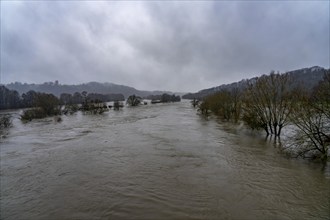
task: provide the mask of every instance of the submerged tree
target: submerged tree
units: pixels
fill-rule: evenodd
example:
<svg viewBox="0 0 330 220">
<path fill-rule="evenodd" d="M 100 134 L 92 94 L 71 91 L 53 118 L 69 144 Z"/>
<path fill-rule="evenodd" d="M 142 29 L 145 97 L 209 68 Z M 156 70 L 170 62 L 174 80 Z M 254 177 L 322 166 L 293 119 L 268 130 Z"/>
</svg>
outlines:
<svg viewBox="0 0 330 220">
<path fill-rule="evenodd" d="M 116 100 L 115 102 L 114 100 L 114 105 L 113 106 L 114 110 L 118 110 L 123 107 L 123 105 L 120 101 Z"/>
<path fill-rule="evenodd" d="M 200 103 L 199 102 L 198 108 L 199 109 L 197 109 L 200 114 L 207 117 L 209 116 L 211 112 L 210 107 L 211 104 L 210 101 L 211 100 L 205 99 Z"/>
<path fill-rule="evenodd" d="M 330 146 L 330 75 L 329 70 L 325 73 L 324 78 L 314 90 L 311 96 L 306 94 L 294 111 L 290 118 L 294 125 L 298 128 L 296 131 L 295 137 L 293 140 L 293 146 L 295 146 L 298 152 L 296 156 L 319 158 L 322 160 L 326 160 L 328 155 L 328 151 Z"/>
<path fill-rule="evenodd" d="M 278 138 L 280 136 L 282 129 L 288 122 L 290 116 L 300 94 L 290 87 L 291 81 L 288 74 L 282 74 L 272 72 L 269 76 L 262 76 L 257 79 L 255 83 L 251 83 L 245 93 L 244 104 L 244 110 L 243 119 L 246 123 L 249 126 L 253 129 L 264 129 L 267 135 L 274 135 Z"/>
<path fill-rule="evenodd" d="M 84 113 L 95 114 L 101 114 L 108 110 L 106 103 L 101 100 L 96 98 L 97 99 L 91 99 L 89 95 L 86 91 L 83 91 L 82 94 L 83 98 L 84 96 L 84 101 L 83 101 L 81 109 Z"/>
<path fill-rule="evenodd" d="M 191 101 L 191 103 L 194 108 L 198 106 L 199 102 L 199 100 L 195 98 Z"/>
<path fill-rule="evenodd" d="M 126 103 L 127 104 L 130 106 L 136 106 L 140 105 L 142 100 L 141 97 L 134 95 L 132 95 L 128 97 Z"/>
<path fill-rule="evenodd" d="M 2 115 L 0 115 L 0 130 L 10 127 L 12 125 L 11 116 L 12 115 L 6 114 Z"/>
<path fill-rule="evenodd" d="M 79 106 L 76 104 L 67 104 L 64 106 L 64 110 L 63 108 L 62 113 L 66 115 L 68 114 L 72 115 L 73 114 L 79 110 Z"/>
<path fill-rule="evenodd" d="M 60 102 L 58 98 L 52 94 L 41 93 L 37 93 L 33 102 L 35 106 L 31 109 L 29 109 L 24 111 L 22 116 L 21 117 L 22 120 L 29 121 L 33 119 L 40 118 L 44 118 L 50 116 L 56 115 L 60 115 L 61 113 L 60 106 Z"/>
<path fill-rule="evenodd" d="M 199 105 L 199 109 L 202 114 L 204 114 L 208 115 L 210 111 L 217 116 L 224 120 L 228 121 L 230 120 L 236 122 L 239 120 L 241 112 L 241 107 L 240 92 L 237 87 L 237 89 L 233 89 L 232 91 L 223 90 L 209 96 L 205 97 L 201 105 Z"/>
<path fill-rule="evenodd" d="M 60 113 L 60 102 L 58 98 L 54 95 L 53 94 L 39 93 L 36 98 L 36 106 L 42 110 L 45 114 L 46 116 L 59 115 Z"/>
<path fill-rule="evenodd" d="M 8 132 L 8 128 L 12 126 L 12 124 L 11 115 L 7 114 L 1 115 L 0 116 L 0 140 L 3 136 L 4 138 Z"/>
</svg>

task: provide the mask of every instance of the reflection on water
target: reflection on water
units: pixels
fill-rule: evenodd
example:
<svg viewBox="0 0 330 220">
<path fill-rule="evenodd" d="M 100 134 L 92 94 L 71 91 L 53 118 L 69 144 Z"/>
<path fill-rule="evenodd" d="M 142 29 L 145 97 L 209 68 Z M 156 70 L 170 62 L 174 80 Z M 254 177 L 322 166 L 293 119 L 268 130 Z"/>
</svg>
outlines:
<svg viewBox="0 0 330 220">
<path fill-rule="evenodd" d="M 322 169 L 322 165 L 300 160 L 287 159 L 278 153 L 271 143 L 262 137 L 245 131 L 243 127 L 219 123 L 199 117 L 186 101 L 182 103 L 141 106 L 137 108 L 125 108 L 120 111 L 111 111 L 101 115 L 83 115 L 63 116 L 62 123 L 55 123 L 52 119 L 38 120 L 23 125 L 17 118 L 7 138 L 1 140 L 1 219 L 195 219 L 329 219 L 330 200 L 330 165 L 328 164 Z"/>
</svg>

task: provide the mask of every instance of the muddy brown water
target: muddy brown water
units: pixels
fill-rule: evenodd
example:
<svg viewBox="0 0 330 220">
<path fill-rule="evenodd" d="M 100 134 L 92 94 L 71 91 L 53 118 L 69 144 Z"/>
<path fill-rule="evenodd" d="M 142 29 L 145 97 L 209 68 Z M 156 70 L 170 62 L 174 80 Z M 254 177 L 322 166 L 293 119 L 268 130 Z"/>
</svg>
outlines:
<svg viewBox="0 0 330 220">
<path fill-rule="evenodd" d="M 120 111 L 110 111 L 100 115 L 84 115 L 80 113 L 70 116 L 62 116 L 63 121 L 59 123 L 50 118 L 23 124 L 18 119 L 14 119 L 14 126 L 10 129 L 7 137 L 0 140 L 1 148 L 1 219 L 165 219 L 330 219 L 330 164 L 323 165 L 302 160 L 289 159 L 280 154 L 273 144 L 261 135 L 252 133 L 240 126 L 220 123 L 200 117 L 187 101 L 179 103 L 147 105 L 134 108 L 126 107 Z"/>
</svg>

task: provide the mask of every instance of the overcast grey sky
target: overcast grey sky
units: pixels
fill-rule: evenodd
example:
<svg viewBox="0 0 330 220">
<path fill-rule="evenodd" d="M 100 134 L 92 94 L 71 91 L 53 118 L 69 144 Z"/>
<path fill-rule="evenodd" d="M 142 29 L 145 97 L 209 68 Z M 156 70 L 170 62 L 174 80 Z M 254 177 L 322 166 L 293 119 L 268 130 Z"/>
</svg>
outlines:
<svg viewBox="0 0 330 220">
<path fill-rule="evenodd" d="M 76 84 L 92 81 L 117 83 L 145 90 L 169 90 L 179 92 L 192 92 L 226 83 L 237 81 L 277 70 L 282 72 L 316 65 L 329 68 L 329 15 L 330 5 L 329 1 L 194 1 L 168 2 L 144 1 L 128 1 L 124 2 L 106 1 L 1 1 L 1 83 L 5 84 L 17 81 L 31 83 L 40 83 L 58 80 L 63 84 Z"/>
</svg>

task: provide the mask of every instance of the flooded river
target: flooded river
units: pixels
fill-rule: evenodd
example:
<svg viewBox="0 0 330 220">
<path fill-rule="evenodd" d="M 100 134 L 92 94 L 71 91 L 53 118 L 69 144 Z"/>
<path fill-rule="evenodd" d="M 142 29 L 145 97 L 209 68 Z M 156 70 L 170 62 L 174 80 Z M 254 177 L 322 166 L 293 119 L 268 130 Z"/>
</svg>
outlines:
<svg viewBox="0 0 330 220">
<path fill-rule="evenodd" d="M 135 108 L 126 107 L 119 111 L 110 110 L 102 115 L 84 115 L 80 113 L 70 116 L 63 116 L 59 123 L 50 118 L 22 124 L 17 118 L 7 137 L 1 140 L 1 219 L 46 219 L 208 219 L 330 219 L 330 164 L 324 165 L 296 159 L 289 159 L 278 153 L 278 149 L 261 135 L 253 134 L 238 126 L 218 123 L 214 120 L 206 120 L 198 115 L 186 100 L 180 103 L 148 105 Z"/>
</svg>

